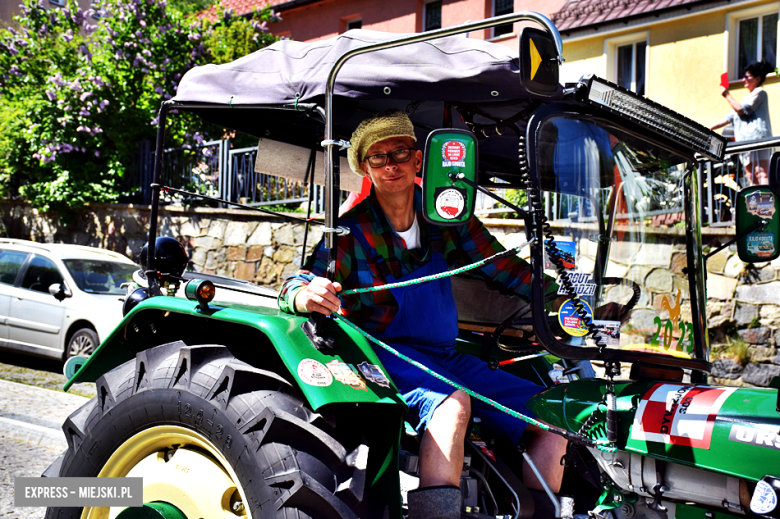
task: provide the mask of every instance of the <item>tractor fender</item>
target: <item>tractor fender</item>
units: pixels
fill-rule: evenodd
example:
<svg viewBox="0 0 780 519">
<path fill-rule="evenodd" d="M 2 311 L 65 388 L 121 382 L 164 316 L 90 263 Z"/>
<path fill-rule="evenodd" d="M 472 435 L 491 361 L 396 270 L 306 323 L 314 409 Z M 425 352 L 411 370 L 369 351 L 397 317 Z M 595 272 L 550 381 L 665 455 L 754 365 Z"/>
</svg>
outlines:
<svg viewBox="0 0 780 519">
<path fill-rule="evenodd" d="M 135 307 L 100 345 L 86 362 L 64 386 L 66 392 L 74 383 L 93 382 L 105 373 L 134 358 L 137 353 L 181 338 L 177 333 L 191 332 L 198 327 L 216 332 L 228 342 L 237 340 L 235 335 L 259 338 L 257 348 L 273 347 L 274 351 L 268 353 L 279 357 L 288 372 L 281 375 L 297 384 L 312 408 L 316 410 L 324 404 L 337 403 L 381 403 L 402 406 L 401 413 L 405 411 L 405 404 L 367 340 L 356 331 L 334 319 L 325 319 L 324 332 L 334 339 L 334 349 L 321 351 L 315 348 L 301 327 L 307 318 L 284 313 L 277 309 L 244 305 L 209 305 L 203 310 L 196 302 L 180 298 L 160 296 L 146 299 Z"/>
</svg>

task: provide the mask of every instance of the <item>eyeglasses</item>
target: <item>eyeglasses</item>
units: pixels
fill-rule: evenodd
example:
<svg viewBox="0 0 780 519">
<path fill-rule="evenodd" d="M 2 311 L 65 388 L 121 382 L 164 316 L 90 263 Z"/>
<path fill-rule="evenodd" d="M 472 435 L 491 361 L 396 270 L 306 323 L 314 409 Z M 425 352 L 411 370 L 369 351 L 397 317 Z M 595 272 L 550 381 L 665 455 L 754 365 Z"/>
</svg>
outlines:
<svg viewBox="0 0 780 519">
<path fill-rule="evenodd" d="M 749 80 L 754 78 L 754 77 L 747 74 L 745 74 L 743 78 L 745 80 Z"/>
<path fill-rule="evenodd" d="M 377 168 L 385 166 L 387 164 L 388 156 L 392 157 L 393 161 L 398 164 L 408 162 L 411 158 L 412 154 L 411 152 L 416 148 L 406 148 L 402 149 L 396 150 L 388 154 L 378 154 L 367 157 L 365 159 L 368 163 L 370 167 Z"/>
</svg>

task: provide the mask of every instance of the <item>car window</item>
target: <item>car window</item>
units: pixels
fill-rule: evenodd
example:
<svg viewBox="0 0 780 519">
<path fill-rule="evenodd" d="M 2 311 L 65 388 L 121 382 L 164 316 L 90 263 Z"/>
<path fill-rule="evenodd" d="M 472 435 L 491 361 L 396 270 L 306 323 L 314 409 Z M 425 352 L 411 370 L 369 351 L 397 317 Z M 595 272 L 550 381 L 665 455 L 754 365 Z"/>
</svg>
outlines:
<svg viewBox="0 0 780 519">
<path fill-rule="evenodd" d="M 139 268 L 135 265 L 101 260 L 89 260 L 65 259 L 64 263 L 76 283 L 81 290 L 88 293 L 123 295 L 127 292 L 120 287 L 124 283 L 132 281 L 132 273 Z"/>
<path fill-rule="evenodd" d="M 36 255 L 28 265 L 23 277 L 21 287 L 27 289 L 47 293 L 51 284 L 58 283 L 63 283 L 63 278 L 57 266 L 50 260 L 41 256 Z"/>
<path fill-rule="evenodd" d="M 28 253 L 15 251 L 2 250 L 4 251 L 0 251 L 0 283 L 13 285 L 16 279 L 18 273 L 21 267 L 28 256 Z"/>
</svg>

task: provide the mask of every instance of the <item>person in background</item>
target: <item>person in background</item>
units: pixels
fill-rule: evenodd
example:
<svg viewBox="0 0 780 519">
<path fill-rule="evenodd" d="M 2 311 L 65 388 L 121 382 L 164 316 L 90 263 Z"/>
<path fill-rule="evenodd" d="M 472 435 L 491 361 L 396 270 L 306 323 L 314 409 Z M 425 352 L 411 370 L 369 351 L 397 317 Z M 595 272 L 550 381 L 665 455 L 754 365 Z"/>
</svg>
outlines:
<svg viewBox="0 0 780 519">
<path fill-rule="evenodd" d="M 392 110 L 364 120 L 352 135 L 349 160 L 352 171 L 373 181 L 369 197 L 344 214 L 339 223 L 352 231 L 339 238 L 335 280 L 324 278 L 329 253 L 320 241 L 300 272 L 286 280 L 279 295 L 280 310 L 298 314 L 337 312 L 392 347 L 450 379 L 522 413 L 530 414 L 525 403 L 543 388 L 502 371 L 491 371 L 483 360 L 456 352 L 457 314 L 449 277 L 389 290 L 341 296 L 342 289 L 365 288 L 432 275 L 487 258 L 504 249 L 477 218 L 456 228 L 427 224 L 422 215 L 422 195 L 414 180 L 422 165 L 423 153 L 417 149 L 413 124 L 405 113 Z M 459 519 L 461 499 L 459 486 L 464 458 L 464 444 L 472 412 L 492 429 L 504 433 L 513 444 L 523 443 L 554 492 L 559 490 L 564 469 L 559 462 L 566 449 L 566 440 L 502 413 L 480 402 L 473 403 L 471 397 L 378 347 L 375 352 L 410 408 L 406 418 L 422 436 L 420 451 L 420 489 L 408 493 L 410 519 Z M 516 256 L 499 259 L 474 271 L 486 281 L 526 300 L 530 297 L 531 266 Z M 524 466 L 524 481 L 529 488 L 542 489 L 531 470 Z M 547 293 L 558 291 L 555 283 L 547 279 Z"/>
<path fill-rule="evenodd" d="M 767 92 L 761 86 L 770 72 L 774 71 L 774 67 L 765 61 L 751 63 L 747 66 L 743 79 L 744 85 L 749 93 L 739 102 L 732 96 L 726 87 L 721 86 L 722 95 L 734 110 L 710 127 L 713 130 L 732 124 L 734 128 L 735 142 L 742 142 L 765 138 L 772 135 L 769 113 Z M 743 153 L 741 157 L 744 167 L 745 177 L 751 185 L 762 184 L 768 184 L 768 167 L 770 156 L 770 149 L 753 152 Z"/>
</svg>

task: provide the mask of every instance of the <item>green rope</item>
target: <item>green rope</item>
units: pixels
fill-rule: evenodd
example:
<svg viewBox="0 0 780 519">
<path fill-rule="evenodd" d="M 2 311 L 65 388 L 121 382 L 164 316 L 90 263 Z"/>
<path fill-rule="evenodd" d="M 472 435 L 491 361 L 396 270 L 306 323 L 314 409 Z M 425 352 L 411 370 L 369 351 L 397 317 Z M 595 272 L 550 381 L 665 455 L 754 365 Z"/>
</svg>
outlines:
<svg viewBox="0 0 780 519">
<path fill-rule="evenodd" d="M 372 292 L 408 286 L 455 275 L 478 268 L 486 264 L 506 256 L 518 253 L 521 249 L 536 239 L 534 238 L 516 247 L 498 253 L 488 258 L 479 261 L 464 267 L 445 272 L 423 277 L 407 281 L 388 284 L 365 288 L 350 289 L 342 292 L 341 295 L 348 295 L 362 293 Z"/>
<path fill-rule="evenodd" d="M 489 398 L 479 394 L 439 374 L 422 364 L 401 353 L 382 341 L 370 335 L 359 327 L 338 314 L 334 313 L 330 315 L 339 320 L 355 330 L 363 336 L 396 356 L 422 370 L 426 373 L 459 390 L 507 414 L 539 428 L 585 444 L 591 445 L 604 452 L 616 452 L 617 448 L 605 440 L 595 440 L 554 427 L 517 412 Z"/>
</svg>

